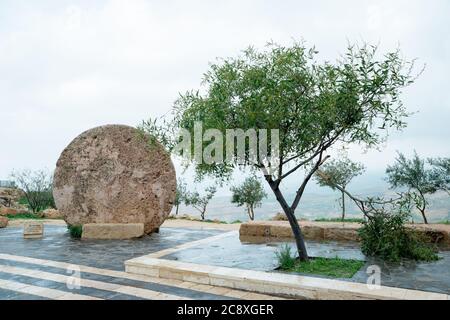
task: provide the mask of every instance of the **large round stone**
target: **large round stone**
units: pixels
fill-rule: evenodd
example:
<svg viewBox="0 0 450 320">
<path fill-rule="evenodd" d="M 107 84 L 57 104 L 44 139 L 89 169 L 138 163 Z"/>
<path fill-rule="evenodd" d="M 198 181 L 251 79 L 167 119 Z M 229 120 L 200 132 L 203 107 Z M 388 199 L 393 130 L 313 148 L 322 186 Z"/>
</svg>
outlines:
<svg viewBox="0 0 450 320">
<path fill-rule="evenodd" d="M 158 142 L 150 143 L 137 129 L 122 125 L 106 125 L 86 131 L 72 141 L 62 153 L 57 163 L 54 178 L 53 192 L 56 205 L 67 223 L 71 225 L 82 225 L 88 223 L 144 223 L 146 233 L 150 233 L 156 230 L 164 221 L 172 209 L 176 190 L 176 177 L 174 167 L 169 155 Z"/>
</svg>

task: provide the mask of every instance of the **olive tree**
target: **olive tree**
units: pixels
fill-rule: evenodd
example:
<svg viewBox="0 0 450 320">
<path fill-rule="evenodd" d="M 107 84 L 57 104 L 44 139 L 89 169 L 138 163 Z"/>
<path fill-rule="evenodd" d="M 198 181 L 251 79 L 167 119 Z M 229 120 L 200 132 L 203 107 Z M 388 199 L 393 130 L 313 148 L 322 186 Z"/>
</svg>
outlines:
<svg viewBox="0 0 450 320">
<path fill-rule="evenodd" d="M 427 194 L 432 194 L 436 192 L 438 188 L 433 177 L 432 170 L 426 166 L 425 160 L 420 158 L 415 151 L 413 157 L 410 159 L 406 158 L 402 153 L 398 153 L 396 161 L 393 165 L 387 167 L 386 172 L 387 176 L 387 180 L 392 188 L 407 188 L 408 193 L 416 207 L 422 215 L 425 224 L 429 223 L 426 216 L 426 208 L 428 204 L 426 197 Z"/>
<path fill-rule="evenodd" d="M 342 187 L 341 196 L 342 218 L 344 222 L 346 210 L 345 205 L 345 191 L 347 186 L 351 181 L 355 177 L 362 174 L 365 169 L 364 165 L 360 163 L 354 162 L 346 157 L 344 157 L 340 159 L 334 159 L 322 165 L 320 169 L 323 175 L 315 175 L 317 181 L 319 185 L 324 186 L 330 187 L 331 189 L 336 190 L 336 185 L 340 185 Z M 324 174 L 328 178 L 326 179 L 323 178 Z"/>
<path fill-rule="evenodd" d="M 251 176 L 251 177 L 246 178 L 244 182 L 239 186 L 235 186 L 231 187 L 232 195 L 232 203 L 234 203 L 238 206 L 244 206 L 245 204 L 250 220 L 253 221 L 255 217 L 254 210 L 255 207 L 260 206 L 262 201 L 267 195 L 260 181 L 255 177 Z"/>
<path fill-rule="evenodd" d="M 207 207 L 210 201 L 214 196 L 217 190 L 218 189 L 214 186 L 210 186 L 205 189 L 205 194 L 201 195 L 200 193 L 196 191 L 192 192 L 187 192 L 185 196 L 185 204 L 193 207 L 199 211 L 201 215 L 201 219 L 204 220 Z"/>
<path fill-rule="evenodd" d="M 13 179 L 18 188 L 23 191 L 29 208 L 35 213 L 37 213 L 49 207 L 55 207 L 52 191 L 52 186 L 53 180 L 51 174 L 44 170 L 38 170 L 34 171 L 26 170 L 16 171 L 11 173 L 11 179 Z"/>
<path fill-rule="evenodd" d="M 398 50 L 379 56 L 376 47 L 367 45 L 349 46 L 345 54 L 335 62 L 319 62 L 316 58 L 318 52 L 302 43 L 293 43 L 290 47 L 270 43 L 265 50 L 247 49 L 239 57 L 223 59 L 211 65 L 203 80 L 201 90 L 193 90 L 180 95 L 174 106 L 172 119 L 160 124 L 155 120 L 146 121 L 141 128 L 149 132 L 169 148 L 178 152 L 177 145 L 181 138 L 170 128 L 183 128 L 195 137 L 189 153 L 183 152 L 186 163 L 193 164 L 199 177 L 211 175 L 221 179 L 228 179 L 235 168 L 244 167 L 261 171 L 288 219 L 294 235 L 300 260 L 309 260 L 303 235 L 295 214 L 306 187 L 313 175 L 328 158 L 327 151 L 335 145 L 355 143 L 368 148 L 378 147 L 387 138 L 387 128 L 402 129 L 408 114 L 400 99 L 401 89 L 414 82 L 413 61 L 405 61 Z M 267 139 L 267 157 L 260 157 L 255 162 L 251 148 L 246 148 L 243 156 L 234 148 L 215 149 L 215 154 L 227 153 L 227 161 L 206 162 L 195 156 L 198 151 L 195 134 L 196 125 L 200 121 L 203 132 L 210 128 L 226 137 L 229 128 L 238 128 L 245 132 L 253 131 L 259 139 L 265 130 L 276 129 L 278 134 L 274 139 Z M 282 186 L 282 181 L 294 174 L 298 184 L 294 199 L 289 203 Z M 207 148 L 219 141 L 207 135 L 199 142 Z"/>
</svg>

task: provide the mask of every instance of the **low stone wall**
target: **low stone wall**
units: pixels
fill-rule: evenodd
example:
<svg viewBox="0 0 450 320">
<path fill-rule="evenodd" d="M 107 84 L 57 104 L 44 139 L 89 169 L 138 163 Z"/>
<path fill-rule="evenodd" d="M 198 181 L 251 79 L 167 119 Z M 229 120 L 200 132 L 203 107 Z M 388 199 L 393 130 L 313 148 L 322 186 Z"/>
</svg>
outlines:
<svg viewBox="0 0 450 320">
<path fill-rule="evenodd" d="M 8 222 L 9 222 L 7 217 L 0 216 L 0 228 L 4 228 L 8 226 Z"/>
<path fill-rule="evenodd" d="M 362 226 L 358 223 L 319 222 L 303 221 L 298 221 L 302 229 L 305 239 L 310 240 L 315 240 L 352 241 L 356 242 L 360 240 L 358 236 L 358 229 Z M 294 238 L 288 221 L 254 221 L 241 224 L 240 231 L 241 238 L 251 237 L 284 238 Z M 425 236 L 432 242 L 444 245 L 450 246 L 450 225 L 433 224 L 425 225 L 415 225 L 410 224 L 408 227 Z"/>
</svg>

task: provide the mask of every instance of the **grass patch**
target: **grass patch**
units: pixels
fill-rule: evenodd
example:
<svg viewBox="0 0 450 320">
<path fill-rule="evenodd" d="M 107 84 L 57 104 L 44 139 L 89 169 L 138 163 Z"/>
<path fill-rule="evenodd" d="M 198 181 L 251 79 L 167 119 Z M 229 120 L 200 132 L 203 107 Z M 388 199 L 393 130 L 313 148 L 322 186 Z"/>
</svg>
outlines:
<svg viewBox="0 0 450 320">
<path fill-rule="evenodd" d="M 213 219 L 215 220 L 210 219 L 206 219 L 204 220 L 198 219 L 197 221 L 209 223 L 225 224 L 229 224 L 227 222 L 219 220 Z"/>
<path fill-rule="evenodd" d="M 80 225 L 68 225 L 67 228 L 68 229 L 71 236 L 71 237 L 76 238 L 81 238 L 82 234 L 82 226 Z"/>
<path fill-rule="evenodd" d="M 170 216 L 166 219 L 175 220 L 184 220 L 202 222 L 208 223 L 225 224 L 235 224 L 242 223 L 242 221 L 240 220 L 235 220 L 231 222 L 228 222 L 217 219 L 207 219 L 203 220 L 200 218 L 194 217 L 187 215 L 168 215 Z"/>
<path fill-rule="evenodd" d="M 364 266 L 364 261 L 342 259 L 337 257 L 333 258 L 322 258 L 318 257 L 316 258 L 311 258 L 308 262 L 304 262 L 296 261 L 295 265 L 288 271 L 294 272 L 327 276 L 337 278 L 351 278 L 359 270 Z"/>
<path fill-rule="evenodd" d="M 364 219 L 360 218 L 346 218 L 343 220 L 340 218 L 318 218 L 320 219 L 316 219 L 313 221 L 320 222 L 343 222 L 356 223 L 360 223 L 364 222 Z"/>
<path fill-rule="evenodd" d="M 19 219 L 24 219 L 37 220 L 44 219 L 37 214 L 31 213 L 20 213 L 18 214 L 10 214 L 6 215 L 8 219 L 12 220 Z"/>
<path fill-rule="evenodd" d="M 335 278 L 351 278 L 359 270 L 364 266 L 365 262 L 363 261 L 347 259 L 342 259 L 337 257 L 333 258 L 320 258 L 322 257 L 312 258 L 307 262 L 300 261 L 292 255 L 291 249 L 288 245 L 284 245 L 278 250 L 276 254 L 281 270 L 289 272 L 304 273 L 302 274 L 320 275 Z"/>
<path fill-rule="evenodd" d="M 28 206 L 29 205 L 28 201 L 26 197 L 21 197 L 18 202 L 20 205 L 24 205 Z"/>
</svg>

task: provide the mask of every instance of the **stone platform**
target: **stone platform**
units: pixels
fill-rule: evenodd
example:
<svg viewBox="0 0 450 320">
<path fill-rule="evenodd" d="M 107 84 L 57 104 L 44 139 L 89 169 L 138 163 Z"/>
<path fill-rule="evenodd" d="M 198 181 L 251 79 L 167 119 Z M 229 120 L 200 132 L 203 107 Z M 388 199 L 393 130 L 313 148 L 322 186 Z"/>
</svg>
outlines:
<svg viewBox="0 0 450 320">
<path fill-rule="evenodd" d="M 310 240 L 355 241 L 359 241 L 358 230 L 362 225 L 358 223 L 322 222 L 299 221 L 305 239 Z M 240 229 L 240 237 L 244 240 L 248 237 L 287 238 L 294 238 L 288 221 L 254 221 L 241 224 Z M 435 243 L 446 246 L 450 246 L 450 225 L 436 224 L 409 224 L 408 227 L 425 236 Z"/>
<path fill-rule="evenodd" d="M 144 223 L 130 223 L 126 224 L 110 223 L 93 223 L 83 225 L 82 239 L 90 239 L 113 240 L 120 240 L 138 238 L 142 237 L 144 234 Z"/>
</svg>

